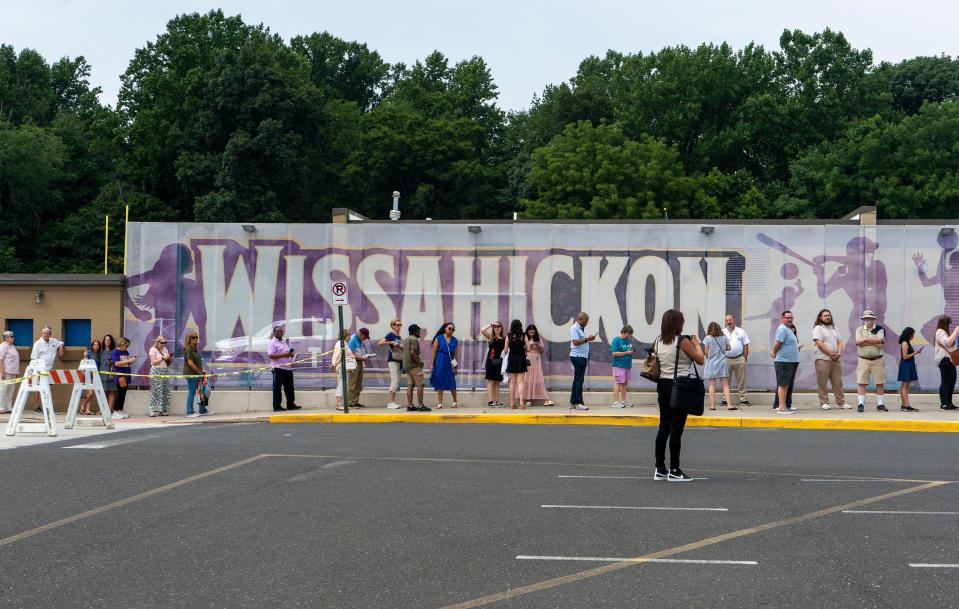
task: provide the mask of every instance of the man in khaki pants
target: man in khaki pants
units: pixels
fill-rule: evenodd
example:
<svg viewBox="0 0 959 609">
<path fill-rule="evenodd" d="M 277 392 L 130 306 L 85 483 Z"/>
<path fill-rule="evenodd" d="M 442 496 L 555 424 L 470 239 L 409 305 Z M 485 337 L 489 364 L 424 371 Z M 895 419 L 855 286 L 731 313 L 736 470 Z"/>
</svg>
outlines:
<svg viewBox="0 0 959 609">
<path fill-rule="evenodd" d="M 876 385 L 877 401 L 877 410 L 884 412 L 888 411 L 884 404 L 885 365 L 883 355 L 884 329 L 876 324 L 876 318 L 872 310 L 865 310 L 860 318 L 865 324 L 857 328 L 855 337 L 858 355 L 858 362 L 856 373 L 858 388 L 858 411 L 863 413 L 867 386 L 871 376 Z"/>
<path fill-rule="evenodd" d="M 730 349 L 726 354 L 730 380 L 730 390 L 734 380 L 738 391 L 740 406 L 749 406 L 745 370 L 745 365 L 748 360 L 750 339 L 744 330 L 736 326 L 733 314 L 726 314 L 725 319 L 725 324 L 723 331 L 730 344 Z M 730 406 L 724 400 L 722 406 Z"/>
<path fill-rule="evenodd" d="M 835 327 L 831 312 L 827 309 L 823 309 L 819 313 L 812 333 L 812 337 L 817 349 L 814 353 L 816 374 L 819 400 L 822 410 L 830 410 L 827 389 L 827 380 L 831 384 L 838 408 L 848 409 L 852 407 L 846 404 L 843 388 L 842 369 L 840 359 L 844 344 L 837 328 Z"/>
</svg>

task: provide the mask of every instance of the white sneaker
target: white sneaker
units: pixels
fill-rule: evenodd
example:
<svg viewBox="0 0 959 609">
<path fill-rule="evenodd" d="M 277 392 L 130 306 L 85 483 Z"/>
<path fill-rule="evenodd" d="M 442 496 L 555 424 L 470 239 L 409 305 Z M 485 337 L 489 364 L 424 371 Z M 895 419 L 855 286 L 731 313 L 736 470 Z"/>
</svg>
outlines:
<svg viewBox="0 0 959 609">
<path fill-rule="evenodd" d="M 853 408 L 851 404 L 847 403 L 845 403 L 842 405 L 842 409 L 851 409 Z"/>
<path fill-rule="evenodd" d="M 635 405 L 632 403 L 627 401 L 623 403 L 625 408 L 631 408 Z"/>
<path fill-rule="evenodd" d="M 572 405 L 570 409 L 577 410 L 585 411 L 589 410 L 589 407 L 583 404 L 576 404 L 578 405 Z"/>
<path fill-rule="evenodd" d="M 198 412 L 194 412 L 194 413 L 186 415 L 189 418 L 197 418 L 201 416 Z"/>
<path fill-rule="evenodd" d="M 392 409 L 398 409 L 402 407 L 398 404 L 394 402 L 392 402 L 387 405 L 387 408 Z"/>
<path fill-rule="evenodd" d="M 619 401 L 618 402 L 614 402 L 612 405 L 613 408 L 624 408 L 626 407 L 625 402 Z"/>
<path fill-rule="evenodd" d="M 827 403 L 822 403 L 821 405 L 821 409 L 824 410 L 830 410 L 831 408 L 831 406 Z"/>
</svg>

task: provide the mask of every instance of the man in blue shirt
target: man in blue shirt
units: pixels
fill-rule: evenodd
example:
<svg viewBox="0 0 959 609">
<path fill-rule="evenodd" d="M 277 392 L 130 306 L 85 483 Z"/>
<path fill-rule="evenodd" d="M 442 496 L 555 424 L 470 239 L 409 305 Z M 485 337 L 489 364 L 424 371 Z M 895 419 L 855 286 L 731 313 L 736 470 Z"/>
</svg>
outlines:
<svg viewBox="0 0 959 609">
<path fill-rule="evenodd" d="M 585 335 L 585 328 L 590 317 L 584 312 L 580 312 L 570 330 L 570 358 L 573 368 L 573 380 L 570 399 L 571 409 L 580 410 L 589 410 L 584 403 L 582 392 L 589 354 L 589 342 L 595 339 L 595 335 Z"/>
<path fill-rule="evenodd" d="M 781 324 L 776 331 L 774 344 L 769 354 L 773 358 L 777 385 L 777 393 L 779 400 L 779 407 L 776 411 L 782 414 L 791 414 L 796 411 L 792 406 L 786 408 L 786 398 L 787 388 L 792 384 L 799 365 L 799 346 L 794 323 L 794 316 L 791 311 L 787 310 L 781 314 Z"/>
<path fill-rule="evenodd" d="M 352 408 L 361 408 L 366 407 L 358 401 L 363 388 L 363 375 L 364 363 L 371 355 L 364 346 L 369 339 L 369 330 L 366 328 L 360 328 L 357 333 L 353 334 L 348 342 L 348 345 L 353 354 L 356 361 L 356 368 L 348 371 L 348 385 L 349 401 L 348 406 Z"/>
</svg>

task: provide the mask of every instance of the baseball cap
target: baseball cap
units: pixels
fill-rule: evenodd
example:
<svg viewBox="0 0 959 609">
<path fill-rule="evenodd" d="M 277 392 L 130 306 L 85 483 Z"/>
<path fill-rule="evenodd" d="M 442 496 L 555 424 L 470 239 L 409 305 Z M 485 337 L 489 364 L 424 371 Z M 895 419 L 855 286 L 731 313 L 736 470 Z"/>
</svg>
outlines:
<svg viewBox="0 0 959 609">
<path fill-rule="evenodd" d="M 408 326 L 408 331 L 410 334 L 414 334 L 420 331 L 421 328 L 416 324 L 412 324 Z"/>
</svg>

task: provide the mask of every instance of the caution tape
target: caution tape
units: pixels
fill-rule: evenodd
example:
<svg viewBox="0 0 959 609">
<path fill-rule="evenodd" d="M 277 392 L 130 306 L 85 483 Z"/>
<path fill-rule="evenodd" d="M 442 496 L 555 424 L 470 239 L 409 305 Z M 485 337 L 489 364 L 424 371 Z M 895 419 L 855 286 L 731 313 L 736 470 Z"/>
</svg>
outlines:
<svg viewBox="0 0 959 609">
<path fill-rule="evenodd" d="M 29 375 L 27 376 L 21 377 L 13 379 L 9 379 L 0 381 L 0 385 L 14 384 L 19 383 L 27 379 L 32 378 L 33 375 Z M 40 376 L 50 376 L 49 372 L 38 372 L 34 374 Z"/>
<path fill-rule="evenodd" d="M 132 377 L 145 378 L 199 378 L 229 376 L 235 376 L 254 373 L 273 369 L 273 366 L 262 366 L 238 371 L 220 372 L 214 372 L 206 374 L 147 374 L 125 373 L 110 371 L 100 371 L 101 375 Z M 338 349 L 333 349 L 322 353 L 318 353 L 310 357 L 292 361 L 287 364 L 291 366 L 294 364 L 308 362 L 320 357 L 334 353 Z"/>
</svg>

